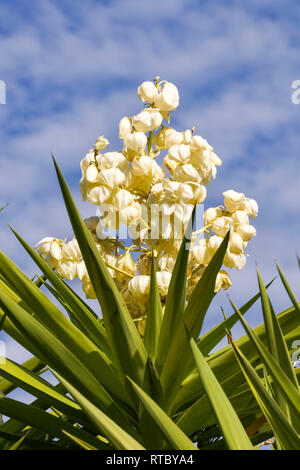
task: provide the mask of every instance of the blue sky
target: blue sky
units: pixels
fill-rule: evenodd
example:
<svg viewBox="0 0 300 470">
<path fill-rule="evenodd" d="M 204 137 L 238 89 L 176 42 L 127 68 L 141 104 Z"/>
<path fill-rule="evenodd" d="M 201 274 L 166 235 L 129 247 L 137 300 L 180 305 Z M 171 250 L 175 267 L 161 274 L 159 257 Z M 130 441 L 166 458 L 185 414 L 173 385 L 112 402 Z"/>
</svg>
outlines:
<svg viewBox="0 0 300 470">
<path fill-rule="evenodd" d="M 247 266 L 242 272 L 232 272 L 233 286 L 229 293 L 237 303 L 242 303 L 256 292 L 255 262 L 257 262 L 266 281 L 275 275 L 274 259 L 278 260 L 299 296 L 299 277 L 295 254 L 297 249 L 300 253 L 299 224 L 299 184 L 300 106 L 291 103 L 292 82 L 300 78 L 300 37 L 299 33 L 300 5 L 297 0 L 253 0 L 249 2 L 234 1 L 164 0 L 69 1 L 3 0 L 0 5 L 0 79 L 6 82 L 7 90 L 6 105 L 0 105 L 0 205 L 10 203 L 0 216 L 0 247 L 31 276 L 35 268 L 7 228 L 10 223 L 31 245 L 47 234 L 70 238 L 71 233 L 49 154 L 54 152 L 84 216 L 94 215 L 94 207 L 81 202 L 78 183 L 80 176 L 79 162 L 98 136 L 104 133 L 111 143 L 111 148 L 120 149 L 117 124 L 122 116 L 135 114 L 141 107 L 135 90 L 143 80 L 151 80 L 157 75 L 176 84 L 180 94 L 180 106 L 174 116 L 173 124 L 182 130 L 195 126 L 197 132 L 208 140 L 223 161 L 216 180 L 211 183 L 206 202 L 208 207 L 222 203 L 222 191 L 233 188 L 259 201 L 260 213 L 255 222 L 257 236 L 249 245 Z M 277 312 L 290 304 L 277 281 L 270 291 Z M 225 295 L 221 294 L 215 301 L 207 325 L 221 319 L 219 305 L 230 311 Z M 23 357 L 23 351 L 7 341 L 9 355 L 17 359 Z M 262 320 L 257 308 L 247 318 L 254 325 Z"/>
</svg>

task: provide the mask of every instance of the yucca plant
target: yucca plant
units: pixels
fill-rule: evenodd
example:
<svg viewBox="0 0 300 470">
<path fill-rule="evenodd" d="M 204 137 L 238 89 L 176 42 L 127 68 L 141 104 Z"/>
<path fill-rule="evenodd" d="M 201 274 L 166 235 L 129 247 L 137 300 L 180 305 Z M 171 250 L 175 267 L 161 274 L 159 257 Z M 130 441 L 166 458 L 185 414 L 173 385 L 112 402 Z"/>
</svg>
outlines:
<svg viewBox="0 0 300 470">
<path fill-rule="evenodd" d="M 258 208 L 256 202 L 232 190 L 224 192 L 224 205 L 205 211 L 205 237 L 189 253 L 190 237 L 187 231 L 179 245 L 178 240 L 154 239 L 145 247 L 141 239 L 127 248 L 117 239 L 102 239 L 94 226 L 95 218 L 82 219 L 55 159 L 55 168 L 69 218 L 76 238 L 69 243 L 50 237 L 42 240 L 37 252 L 13 230 L 14 234 L 41 271 L 36 280 L 31 280 L 0 250 L 0 327 L 33 355 L 22 365 L 0 356 L 0 413 L 10 418 L 0 425 L 0 449 L 89 450 L 138 450 L 257 449 L 259 444 L 273 437 L 276 449 L 300 449 L 300 401 L 298 369 L 294 369 L 291 357 L 294 341 L 300 337 L 300 305 L 279 267 L 279 275 L 293 306 L 276 316 L 267 292 L 270 283 L 265 286 L 258 271 L 259 292 L 238 309 L 232 301 L 233 313 L 207 333 L 203 334 L 204 319 L 214 297 L 221 288 L 227 289 L 232 282 L 222 266 L 242 268 L 246 260 L 244 248 L 255 233 L 248 216 L 256 218 Z M 113 203 L 113 211 L 121 221 L 128 215 L 131 224 L 140 219 L 141 205 L 161 201 L 174 218 L 187 219 L 187 200 L 194 206 L 206 199 L 206 187 L 221 162 L 206 141 L 192 131 L 178 132 L 161 124 L 180 103 L 176 86 L 156 79 L 155 85 L 145 81 L 138 89 L 138 95 L 149 106 L 137 116 L 122 119 L 119 127 L 124 146 L 122 152 L 97 153 L 109 143 L 103 136 L 97 139 L 95 146 L 82 161 L 81 191 L 84 198 L 97 205 L 104 199 Z M 264 322 L 252 331 L 243 316 L 260 297 Z M 87 298 L 96 298 L 101 308 L 101 317 L 65 281 L 78 275 Z M 18 387 L 37 398 L 30 405 L 7 396 Z M 162 149 L 169 149 L 164 162 L 171 175 L 168 179 L 154 160 Z M 240 320 L 247 334 L 238 340 L 233 340 L 230 330 Z M 116 251 L 121 247 L 126 253 L 114 257 L 103 249 L 101 242 L 113 244 Z M 137 263 L 139 275 L 135 276 L 136 266 L 128 252 L 137 249 L 142 252 Z M 111 229 L 113 219 L 102 214 L 102 223 Z M 214 352 L 221 341 L 227 337 L 228 345 Z M 52 386 L 49 374 L 56 378 L 57 384 Z M 140 228 L 137 238 L 146 230 Z M 48 292 L 56 299 L 51 301 Z"/>
<path fill-rule="evenodd" d="M 300 410 L 299 375 L 292 365 L 290 345 L 300 334 L 300 306 L 280 269 L 279 274 L 293 304 L 291 308 L 276 316 L 259 273 L 259 293 L 238 310 L 234 305 L 234 313 L 210 331 L 199 338 L 204 318 L 213 297 L 216 277 L 220 269 L 228 241 L 227 235 L 197 285 L 187 305 L 183 303 L 187 248 L 184 239 L 175 265 L 163 315 L 157 287 L 154 262 L 152 263 L 151 286 L 145 334 L 142 339 L 80 215 L 59 169 L 55 167 L 70 219 L 102 310 L 103 322 L 91 309 L 18 234 L 14 233 L 41 270 L 44 276 L 34 282 L 27 278 L 5 254 L 0 253 L 0 283 L 1 325 L 2 329 L 34 355 L 21 366 L 8 359 L 1 361 L 0 412 L 11 418 L 0 426 L 0 445 L 2 449 L 137 449 L 253 449 L 259 443 L 275 435 L 277 449 L 299 449 Z M 260 296 L 265 323 L 251 331 L 243 316 Z M 18 386 L 37 398 L 29 406 L 6 396 Z M 230 330 L 239 319 L 248 334 L 236 341 L 231 340 Z M 39 375 L 49 369 L 59 381 L 55 387 Z M 44 284 L 61 304 L 61 310 L 39 289 Z M 230 342 L 228 346 L 214 353 L 210 353 L 226 334 Z M 69 319 L 62 312 L 67 311 Z"/>
</svg>

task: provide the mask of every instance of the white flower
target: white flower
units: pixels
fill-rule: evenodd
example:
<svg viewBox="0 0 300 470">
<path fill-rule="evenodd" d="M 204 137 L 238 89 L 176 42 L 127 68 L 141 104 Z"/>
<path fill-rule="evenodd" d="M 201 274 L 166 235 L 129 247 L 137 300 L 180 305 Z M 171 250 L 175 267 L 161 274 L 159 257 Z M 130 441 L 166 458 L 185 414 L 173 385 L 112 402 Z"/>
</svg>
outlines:
<svg viewBox="0 0 300 470">
<path fill-rule="evenodd" d="M 246 198 L 246 199 L 242 201 L 240 206 L 239 209 L 246 212 L 246 214 L 252 218 L 256 218 L 258 213 L 258 206 L 257 202 L 253 199 Z"/>
<path fill-rule="evenodd" d="M 190 154 L 190 145 L 181 144 L 179 145 L 172 145 L 169 149 L 168 154 L 164 159 L 164 163 L 167 168 L 173 173 L 175 169 L 178 165 L 184 164 L 189 162 Z"/>
<path fill-rule="evenodd" d="M 249 224 L 249 218 L 246 212 L 245 212 L 241 210 L 236 210 L 238 211 L 233 212 L 230 217 L 232 218 L 233 224 L 235 228 L 243 224 Z"/>
<path fill-rule="evenodd" d="M 142 132 L 135 132 L 126 136 L 124 140 L 125 149 L 139 153 L 144 150 L 147 144 L 147 139 L 146 135 Z"/>
<path fill-rule="evenodd" d="M 245 242 L 249 241 L 252 237 L 256 235 L 256 228 L 249 224 L 241 224 L 243 225 L 239 225 L 237 229 L 237 232 Z"/>
<path fill-rule="evenodd" d="M 149 294 L 150 288 L 150 276 L 146 275 L 141 275 L 135 277 L 129 281 L 128 287 L 129 291 L 132 295 L 139 297 Z"/>
<path fill-rule="evenodd" d="M 178 132 L 174 129 L 172 128 L 162 127 L 162 128 L 153 138 L 153 144 L 159 148 L 169 148 L 173 145 L 178 145 L 184 143 L 184 135 L 182 132 Z"/>
<path fill-rule="evenodd" d="M 152 108 L 147 108 L 132 118 L 132 122 L 134 127 L 136 131 L 145 133 L 155 130 L 159 128 L 163 119 L 161 114 L 158 109 Z"/>
<path fill-rule="evenodd" d="M 186 144 L 190 144 L 192 137 L 192 131 L 189 129 L 188 129 L 182 133 L 183 135 L 183 143 Z"/>
<path fill-rule="evenodd" d="M 230 235 L 229 246 L 230 251 L 235 254 L 239 254 L 239 253 L 243 252 L 244 246 L 244 242 L 241 236 L 236 232 L 232 231 Z"/>
<path fill-rule="evenodd" d="M 139 98 L 144 102 L 146 101 L 152 103 L 157 95 L 158 91 L 156 87 L 153 83 L 149 81 L 145 81 L 139 86 L 137 91 L 138 95 Z"/>
<path fill-rule="evenodd" d="M 97 205 L 105 203 L 103 202 L 108 202 L 109 199 L 113 190 L 108 187 L 104 186 L 93 186 L 87 190 L 87 200 L 91 203 Z M 105 170 L 108 171 L 110 170 Z"/>
<path fill-rule="evenodd" d="M 84 282 L 89 280 L 89 276 L 86 267 L 85 263 L 83 260 L 78 263 L 77 264 L 77 274 L 80 280 Z"/>
<path fill-rule="evenodd" d="M 92 183 L 96 182 L 98 178 L 99 172 L 95 164 L 91 164 L 87 169 L 85 175 L 85 179 L 86 177 L 87 182 Z"/>
<path fill-rule="evenodd" d="M 168 291 L 168 289 L 171 279 L 172 274 L 168 271 L 157 271 L 156 274 L 158 289 L 159 293 L 163 296 L 166 296 Z"/>
<path fill-rule="evenodd" d="M 239 209 L 241 203 L 245 198 L 245 197 L 244 193 L 239 193 L 233 190 L 228 190 L 224 192 L 223 193 L 224 199 L 224 203 L 225 207 L 228 212 L 233 212 Z"/>
<path fill-rule="evenodd" d="M 122 153 L 118 152 L 108 152 L 104 154 L 100 156 L 99 156 L 97 160 L 99 167 L 101 170 L 113 168 L 119 168 L 122 172 L 128 165 L 128 161 L 124 155 Z"/>
<path fill-rule="evenodd" d="M 227 290 L 232 284 L 232 283 L 229 276 L 227 272 L 223 270 L 222 270 L 217 274 L 214 292 L 216 293 L 220 291 L 222 289 Z"/>
<path fill-rule="evenodd" d="M 207 147 L 207 143 L 205 139 L 198 135 L 195 135 L 191 138 L 190 145 L 191 152 L 196 153 L 204 151 Z"/>
<path fill-rule="evenodd" d="M 215 235 L 214 235 L 210 237 L 208 242 L 208 246 L 212 254 L 213 255 L 214 255 L 220 246 L 223 240 L 223 238 L 219 236 Z"/>
<path fill-rule="evenodd" d="M 206 239 L 199 239 L 199 244 L 193 247 L 192 252 L 192 256 L 196 263 L 200 265 L 207 266 L 212 258 L 212 254 L 211 250 L 208 245 L 208 240 Z"/>
<path fill-rule="evenodd" d="M 132 125 L 131 121 L 128 117 L 124 117 L 120 120 L 119 127 L 119 137 L 120 139 L 124 139 L 126 136 L 130 134 L 132 129 Z"/>
<path fill-rule="evenodd" d="M 230 268 L 236 268 L 240 270 L 245 266 L 246 260 L 246 255 L 243 253 L 236 254 L 232 253 L 227 249 L 223 261 L 224 265 Z"/>
<path fill-rule="evenodd" d="M 95 145 L 95 149 L 99 151 L 105 149 L 109 142 L 104 136 L 101 136 L 97 138 Z"/>
<path fill-rule="evenodd" d="M 199 183 L 201 180 L 201 176 L 200 178 L 199 174 L 195 168 L 190 164 L 186 164 L 176 167 L 173 176 L 176 181 L 183 182 L 194 182 Z"/>
<path fill-rule="evenodd" d="M 232 223 L 232 219 L 230 217 L 222 216 L 223 217 L 219 217 L 212 222 L 212 226 L 211 227 L 212 231 L 216 233 L 216 235 L 223 237 L 225 237 L 226 234 L 231 227 Z"/>
<path fill-rule="evenodd" d="M 92 150 L 89 151 L 81 161 L 80 163 L 80 167 L 82 171 L 83 176 L 84 176 L 87 169 L 93 161 L 94 164 L 95 160 L 94 151 Z"/>
<path fill-rule="evenodd" d="M 165 253 L 160 255 L 157 260 L 157 264 L 161 271 L 167 271 L 171 272 L 173 271 L 176 260 L 176 256 L 172 256 L 172 254 Z"/>
<path fill-rule="evenodd" d="M 136 270 L 136 266 L 131 256 L 129 251 L 126 251 L 125 253 L 118 257 L 116 264 L 116 267 L 120 269 L 125 272 L 134 276 Z M 128 276 L 123 275 L 123 274 L 116 271 L 116 276 L 119 280 L 128 279 Z"/>
<path fill-rule="evenodd" d="M 56 269 L 59 275 L 64 278 L 68 280 L 72 280 L 76 278 L 77 276 L 77 263 L 75 262 L 62 259 L 58 263 L 56 267 Z"/>
<path fill-rule="evenodd" d="M 167 82 L 168 83 L 165 83 L 162 89 L 156 96 L 154 100 L 155 106 L 160 109 L 164 111 L 171 111 L 177 108 L 179 104 L 179 96 L 178 91 L 175 85 L 171 83 Z"/>
<path fill-rule="evenodd" d="M 46 237 L 39 241 L 35 246 L 35 248 L 38 248 L 38 251 L 40 255 L 44 255 L 48 256 L 49 255 L 53 260 L 58 261 L 62 258 L 62 250 L 60 245 L 56 239 L 52 237 Z"/>
<path fill-rule="evenodd" d="M 62 247 L 62 249 L 61 253 L 64 260 L 69 260 L 78 261 L 82 256 L 77 240 L 74 238 L 69 242 Z"/>
<path fill-rule="evenodd" d="M 51 246 L 51 245 L 56 239 L 53 237 L 45 237 L 39 241 L 34 247 L 36 249 L 37 249 L 39 254 L 42 255 L 46 255 L 49 253 Z"/>
<path fill-rule="evenodd" d="M 125 176 L 123 172 L 122 172 L 117 168 L 110 168 L 112 169 L 107 169 L 100 172 L 99 179 L 99 183 L 104 185 L 107 186 L 112 189 L 116 187 L 121 185 L 125 180 Z"/>
<path fill-rule="evenodd" d="M 221 216 L 222 212 L 221 208 L 217 207 L 213 207 L 215 208 L 208 208 L 204 213 L 204 217 L 205 225 L 207 225 L 211 223 L 216 218 Z"/>
</svg>

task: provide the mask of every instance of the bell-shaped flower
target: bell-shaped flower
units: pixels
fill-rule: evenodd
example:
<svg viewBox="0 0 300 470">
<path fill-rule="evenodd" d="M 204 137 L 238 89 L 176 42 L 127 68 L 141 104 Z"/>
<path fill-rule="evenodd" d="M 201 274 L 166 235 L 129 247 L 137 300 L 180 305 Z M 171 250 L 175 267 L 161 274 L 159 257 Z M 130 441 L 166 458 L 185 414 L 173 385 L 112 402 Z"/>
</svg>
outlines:
<svg viewBox="0 0 300 470">
<path fill-rule="evenodd" d="M 146 135 L 142 132 L 135 132 L 128 135 L 124 138 L 124 141 L 125 149 L 131 151 L 136 152 L 137 154 L 143 151 L 146 147 L 147 143 L 147 139 Z"/>
<path fill-rule="evenodd" d="M 120 120 L 119 127 L 119 138 L 122 139 L 123 139 L 131 133 L 132 129 L 132 123 L 129 117 L 124 117 Z"/>
<path fill-rule="evenodd" d="M 179 96 L 177 88 L 174 84 L 168 82 L 163 85 L 163 86 L 161 90 L 156 96 L 154 100 L 155 106 L 160 109 L 164 111 L 171 111 L 177 108 L 179 104 Z"/>
<path fill-rule="evenodd" d="M 144 102 L 146 102 L 153 103 L 158 93 L 157 87 L 155 86 L 153 82 L 147 81 L 145 81 L 139 86 L 137 91 L 138 95 L 139 98 Z"/>
<path fill-rule="evenodd" d="M 242 201 L 246 198 L 245 197 L 244 193 L 240 193 L 235 191 L 236 190 L 228 190 L 224 192 L 223 191 L 225 209 L 229 212 L 233 212 L 239 209 Z"/>
</svg>

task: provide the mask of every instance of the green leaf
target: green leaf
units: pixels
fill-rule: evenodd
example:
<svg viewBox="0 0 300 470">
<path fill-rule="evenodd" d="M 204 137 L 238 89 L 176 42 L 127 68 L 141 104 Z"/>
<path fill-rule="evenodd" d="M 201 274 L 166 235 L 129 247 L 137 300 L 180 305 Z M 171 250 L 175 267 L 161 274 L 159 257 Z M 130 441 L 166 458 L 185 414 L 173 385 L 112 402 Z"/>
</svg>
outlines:
<svg viewBox="0 0 300 470">
<path fill-rule="evenodd" d="M 176 333 L 182 322 L 186 299 L 186 293 L 187 271 L 189 252 L 189 245 L 190 241 L 185 234 L 179 252 L 177 256 L 168 291 L 163 319 L 159 336 L 157 355 L 155 364 L 158 371 L 161 372 L 169 350 Z M 188 226 L 187 233 L 191 227 L 194 213 Z"/>
<path fill-rule="evenodd" d="M 171 449 L 186 450 L 196 450 L 196 448 L 192 442 L 182 431 L 152 399 L 136 384 L 129 378 L 127 378 L 136 396 L 141 402 L 145 409 L 148 413 L 171 446 Z"/>
<path fill-rule="evenodd" d="M 237 323 L 239 319 L 238 315 L 234 312 L 231 316 L 219 324 L 201 337 L 197 343 L 203 354 L 206 355 L 223 339 L 226 334 L 226 330 L 230 330 Z M 239 309 L 243 316 L 254 304 L 260 297 L 260 292 L 254 296 L 246 303 Z M 275 278 L 267 284 L 266 287 L 267 288 L 272 284 Z"/>
<path fill-rule="evenodd" d="M 36 357 L 32 357 L 26 361 L 20 366 L 27 371 L 32 372 L 37 374 L 41 372 L 44 368 L 44 362 L 37 358 Z M 0 378 L 0 395 L 2 392 L 5 396 L 6 395 L 11 392 L 16 388 L 16 385 L 10 381 L 3 378 Z"/>
<path fill-rule="evenodd" d="M 231 300 L 231 303 L 235 310 L 238 314 L 243 325 L 260 358 L 267 368 L 272 378 L 273 382 L 277 385 L 285 399 L 290 409 L 291 414 L 297 423 L 297 429 L 300 428 L 300 394 L 297 386 L 292 382 L 287 374 L 282 370 L 281 365 L 275 360 L 270 352 L 266 348 L 259 338 L 251 328 L 235 306 Z"/>
<path fill-rule="evenodd" d="M 32 281 L 28 279 L 22 271 L 5 255 L 0 250 L 0 271 L 3 271 L 12 284 L 17 295 L 23 299 L 26 303 L 33 310 L 35 318 L 45 327 L 75 355 L 97 379 L 101 383 L 112 393 L 121 400 L 128 401 L 125 388 L 118 376 L 116 368 L 110 359 L 85 335 L 69 321 L 66 317 L 47 297 Z M 29 348 L 36 357 L 38 355 Z M 4 291 L 0 284 L 0 291 Z"/>
<path fill-rule="evenodd" d="M 58 375 L 57 376 L 59 379 L 74 398 L 81 406 L 100 431 L 105 433 L 107 437 L 118 450 L 145 450 L 144 447 L 116 423 L 112 420 L 93 404 L 83 395 L 64 379 Z"/>
<path fill-rule="evenodd" d="M 277 437 L 279 438 L 282 445 L 285 449 L 299 449 L 300 445 L 300 437 L 285 417 L 281 410 L 266 388 L 264 386 L 249 362 L 239 349 L 238 349 L 232 341 L 232 346 L 236 357 L 252 392 L 256 399 L 262 411 Z"/>
<path fill-rule="evenodd" d="M 278 364 L 298 389 L 298 385 L 296 377 L 285 341 L 269 298 L 258 269 L 257 270 L 257 275 L 261 296 L 261 300 L 265 326 L 267 339 L 269 350 L 271 354 Z M 289 407 L 286 402 L 285 398 L 275 381 L 273 388 L 277 402 L 288 420 L 290 421 Z"/>
<path fill-rule="evenodd" d="M 215 281 L 222 264 L 227 247 L 229 238 L 229 231 L 216 253 L 202 275 L 192 294 L 184 313 L 183 320 L 174 337 L 162 370 L 161 377 L 161 381 L 164 394 L 164 409 L 169 410 L 182 381 L 185 377 L 192 359 L 189 342 L 187 340 L 184 323 L 192 336 L 196 339 L 200 333 L 205 315 L 210 304 L 214 296 Z"/>
<path fill-rule="evenodd" d="M 50 403 L 61 411 L 74 416 L 79 419 L 82 418 L 82 413 L 79 405 L 63 395 L 57 392 L 54 387 L 41 378 L 28 371 L 24 368 L 9 360 L 0 356 L 0 372 L 2 376 L 16 384 L 29 393 L 38 397 L 43 397 L 48 399 Z"/>
<path fill-rule="evenodd" d="M 109 273 L 109 272 L 103 260 L 98 252 L 94 241 L 89 231 L 81 217 L 71 195 L 70 191 L 53 156 L 55 167 L 60 186 L 71 223 L 87 268 L 88 273 L 96 295 L 101 306 L 105 327 L 111 346 L 120 369 L 125 375 L 127 374 L 135 379 L 138 383 L 142 384 L 144 368 L 147 357 L 146 351 L 143 343 L 122 297 Z"/>
<path fill-rule="evenodd" d="M 300 308 L 299 303 L 296 298 L 296 297 L 287 281 L 283 273 L 278 264 L 276 264 L 277 269 L 279 273 L 281 279 L 288 295 L 294 306 L 296 311 L 300 314 Z"/>
<path fill-rule="evenodd" d="M 65 439 L 66 435 L 62 432 L 65 431 L 89 443 L 99 449 L 107 449 L 107 446 L 93 436 L 82 430 L 40 409 L 28 404 L 25 404 L 7 397 L 0 397 L 0 412 L 30 426 L 54 437 Z"/>
<path fill-rule="evenodd" d="M 192 352 L 199 375 L 200 378 L 216 417 L 228 446 L 232 450 L 252 450 L 253 447 L 235 411 L 221 386 L 210 368 L 198 347 L 193 338 L 190 338 L 190 344 Z"/>
<path fill-rule="evenodd" d="M 163 448 L 165 440 L 162 435 L 157 429 L 157 425 L 149 415 L 142 405 L 140 408 L 140 427 L 146 448 L 155 450 Z M 152 362 L 149 356 L 146 364 L 143 385 L 143 390 L 159 405 L 161 401 L 162 397 L 162 391 L 158 372 Z"/>
<path fill-rule="evenodd" d="M 21 237 L 17 232 L 11 229 L 19 241 L 56 290 L 60 296 L 68 306 L 77 322 L 80 326 L 83 332 L 95 342 L 105 354 L 110 355 L 110 348 L 108 344 L 107 337 L 104 329 L 100 322 L 95 317 L 83 302 L 79 300 L 78 296 L 70 289 L 66 285 L 50 267 L 47 262 L 32 249 Z"/>
<path fill-rule="evenodd" d="M 43 360 L 55 370 L 74 384 L 88 397 L 109 414 L 116 419 L 116 421 L 126 428 L 131 429 L 127 416 L 115 403 L 105 389 L 85 367 L 76 356 L 47 329 L 25 311 L 0 290 L 0 304 L 5 306 L 9 315 L 13 320 L 24 335 L 26 335 L 40 352 L 39 356 Z"/>
<path fill-rule="evenodd" d="M 145 347 L 147 352 L 150 356 L 153 362 L 155 360 L 159 335 L 161 328 L 162 321 L 163 315 L 160 297 L 157 284 L 156 271 L 155 260 L 152 252 L 151 277 L 149 300 L 148 308 L 145 331 L 144 340 Z"/>
</svg>

